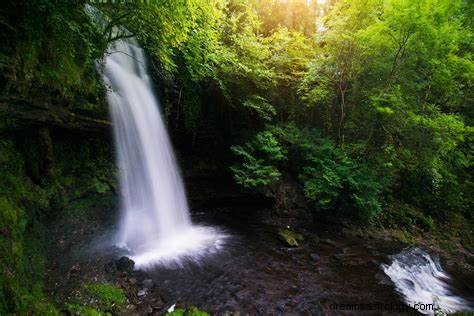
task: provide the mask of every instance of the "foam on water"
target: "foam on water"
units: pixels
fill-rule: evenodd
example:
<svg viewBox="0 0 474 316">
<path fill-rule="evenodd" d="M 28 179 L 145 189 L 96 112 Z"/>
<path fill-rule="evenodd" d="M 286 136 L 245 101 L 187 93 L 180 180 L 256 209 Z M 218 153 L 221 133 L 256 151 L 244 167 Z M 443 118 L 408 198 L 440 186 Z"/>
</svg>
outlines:
<svg viewBox="0 0 474 316">
<path fill-rule="evenodd" d="M 406 303 L 413 307 L 415 303 L 432 304 L 439 310 L 444 312 L 451 313 L 461 311 L 471 310 L 469 303 L 464 299 L 453 294 L 449 284 L 450 280 L 450 276 L 445 273 L 437 257 L 429 255 L 426 251 L 418 247 L 410 247 L 405 249 L 401 252 L 391 257 L 392 261 L 390 265 L 382 265 L 383 271 L 388 275 L 395 285 L 397 291 L 403 298 Z M 434 314 L 433 310 L 417 310 L 421 313 L 426 314 Z"/>
</svg>

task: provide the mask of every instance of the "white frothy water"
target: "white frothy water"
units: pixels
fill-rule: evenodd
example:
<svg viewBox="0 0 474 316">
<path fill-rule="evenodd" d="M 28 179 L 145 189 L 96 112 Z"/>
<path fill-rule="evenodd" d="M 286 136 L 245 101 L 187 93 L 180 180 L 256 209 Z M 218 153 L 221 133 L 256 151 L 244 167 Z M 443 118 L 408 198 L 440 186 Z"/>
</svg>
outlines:
<svg viewBox="0 0 474 316">
<path fill-rule="evenodd" d="M 397 291 L 403 298 L 406 303 L 413 307 L 415 303 L 429 304 L 433 304 L 437 310 L 448 313 L 470 310 L 469 303 L 462 298 L 455 295 L 451 292 L 449 282 L 450 278 L 443 270 L 437 257 L 433 257 L 419 247 L 410 247 L 405 249 L 397 255 L 392 256 L 392 263 L 389 265 L 382 265 L 382 269 L 391 279 L 395 285 Z M 429 315 L 433 315 L 435 311 L 427 309 L 425 310 L 418 309 L 418 312 Z"/>
<path fill-rule="evenodd" d="M 109 47 L 103 67 L 103 80 L 109 87 L 107 95 L 113 125 L 120 176 L 121 196 L 121 216 L 115 242 L 120 247 L 128 249 L 137 269 L 142 269 L 158 264 L 180 263 L 183 258 L 197 259 L 222 247 L 226 235 L 213 228 L 192 225 L 184 187 L 169 138 L 158 108 L 158 101 L 153 93 L 150 78 L 147 72 L 145 53 L 133 37 L 114 41 Z"/>
</svg>

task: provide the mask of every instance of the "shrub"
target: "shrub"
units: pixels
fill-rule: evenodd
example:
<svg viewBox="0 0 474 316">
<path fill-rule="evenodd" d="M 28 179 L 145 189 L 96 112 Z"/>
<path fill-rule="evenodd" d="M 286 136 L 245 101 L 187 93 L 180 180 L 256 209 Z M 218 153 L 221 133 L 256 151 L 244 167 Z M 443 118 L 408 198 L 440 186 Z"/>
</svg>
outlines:
<svg viewBox="0 0 474 316">
<path fill-rule="evenodd" d="M 312 202 L 313 206 L 316 210 L 328 211 L 331 210 L 340 212 L 351 217 L 355 217 L 361 219 L 370 219 L 381 210 L 381 206 L 378 197 L 381 188 L 374 176 L 367 166 L 350 158 L 347 153 L 338 147 L 329 140 L 320 138 L 313 140 L 307 151 L 305 164 L 301 169 L 299 177 L 303 184 L 305 197 Z"/>
<path fill-rule="evenodd" d="M 264 131 L 257 134 L 253 140 L 243 146 L 232 146 L 231 150 L 239 157 L 241 162 L 231 167 L 231 169 L 234 173 L 234 177 L 237 183 L 242 185 L 247 188 L 255 188 L 267 186 L 273 183 L 279 179 L 281 174 L 276 165 L 281 161 L 286 160 L 286 152 L 275 137 L 270 131 Z"/>
<path fill-rule="evenodd" d="M 316 211 L 336 211 L 345 216 L 361 219 L 370 220 L 381 208 L 378 196 L 381 190 L 381 185 L 365 163 L 352 159 L 347 152 L 339 147 L 330 140 L 319 136 L 318 130 L 310 129 L 301 129 L 292 124 L 282 126 L 268 126 L 266 130 L 259 133 L 249 142 L 242 146 L 233 146 L 232 150 L 240 158 L 241 162 L 231 168 L 238 183 L 248 188 L 261 187 L 266 187 L 272 184 L 280 178 L 283 169 L 297 178 L 299 183 L 303 189 L 305 197 Z"/>
</svg>

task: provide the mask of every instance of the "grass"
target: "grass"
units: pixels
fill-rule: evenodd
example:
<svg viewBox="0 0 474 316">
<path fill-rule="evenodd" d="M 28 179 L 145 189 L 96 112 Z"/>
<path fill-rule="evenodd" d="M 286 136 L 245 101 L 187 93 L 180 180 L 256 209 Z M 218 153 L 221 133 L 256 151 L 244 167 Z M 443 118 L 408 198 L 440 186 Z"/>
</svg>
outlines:
<svg viewBox="0 0 474 316">
<path fill-rule="evenodd" d="M 107 284 L 92 284 L 86 285 L 84 287 L 89 295 L 98 300 L 100 304 L 106 307 L 123 307 L 126 301 L 126 297 L 123 289 L 118 288 L 114 286 Z"/>
<path fill-rule="evenodd" d="M 183 309 L 179 308 L 174 310 L 173 312 L 167 313 L 165 314 L 168 316 L 206 316 L 210 315 L 206 312 L 202 311 L 195 307 L 189 307 L 191 308 Z"/>
</svg>

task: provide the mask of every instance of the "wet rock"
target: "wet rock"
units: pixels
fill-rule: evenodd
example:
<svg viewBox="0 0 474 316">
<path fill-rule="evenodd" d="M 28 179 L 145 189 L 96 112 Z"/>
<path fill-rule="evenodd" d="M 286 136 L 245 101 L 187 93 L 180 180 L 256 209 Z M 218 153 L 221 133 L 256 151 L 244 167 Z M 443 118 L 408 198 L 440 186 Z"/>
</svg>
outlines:
<svg viewBox="0 0 474 316">
<path fill-rule="evenodd" d="M 376 280 L 381 284 L 386 285 L 393 286 L 393 282 L 391 280 L 386 274 L 382 272 L 379 272 L 375 274 L 375 276 Z"/>
<path fill-rule="evenodd" d="M 311 242 L 315 245 L 318 245 L 320 242 L 320 238 L 316 235 L 315 234 L 312 238 Z"/>
<path fill-rule="evenodd" d="M 325 244 L 336 247 L 337 246 L 336 242 L 330 239 L 321 239 L 320 243 L 321 242 L 323 244 Z"/>
<path fill-rule="evenodd" d="M 280 239 L 286 246 L 291 247 L 298 247 L 304 241 L 304 237 L 300 234 L 293 232 L 288 229 L 281 229 L 278 234 Z"/>
<path fill-rule="evenodd" d="M 138 297 L 144 297 L 147 293 L 148 292 L 144 289 L 142 289 L 138 291 L 137 294 Z"/>
<path fill-rule="evenodd" d="M 300 313 L 305 314 L 313 315 L 316 316 L 321 315 L 325 315 L 321 306 L 319 302 L 317 301 L 313 301 L 315 302 L 303 302 L 298 305 L 297 309 Z"/>
<path fill-rule="evenodd" d="M 314 253 L 310 254 L 311 259 L 315 260 L 313 261 L 318 261 L 320 260 L 320 256 L 318 255 L 319 254 Z"/>
<path fill-rule="evenodd" d="M 145 279 L 142 283 L 143 288 L 148 289 L 152 289 L 154 286 L 155 285 L 152 279 Z"/>
<path fill-rule="evenodd" d="M 134 261 L 129 258 L 125 256 L 122 256 L 121 258 L 116 261 L 116 266 L 117 270 L 124 272 L 129 272 L 133 271 L 135 263 Z"/>
<path fill-rule="evenodd" d="M 80 274 L 81 269 L 80 265 L 77 263 L 73 265 L 68 272 L 67 277 L 69 279 L 70 279 Z"/>
<path fill-rule="evenodd" d="M 369 259 L 369 263 L 376 266 L 380 266 L 380 262 L 379 261 L 375 259 L 371 259 L 370 261 Z"/>
<path fill-rule="evenodd" d="M 146 314 L 151 315 L 149 314 L 153 314 L 153 308 L 150 306 L 148 306 L 145 310 Z"/>
<path fill-rule="evenodd" d="M 136 310 L 136 305 L 130 304 L 126 306 L 126 310 L 131 311 L 132 311 Z"/>
<path fill-rule="evenodd" d="M 113 274 L 117 272 L 117 268 L 116 263 L 115 261 L 110 261 L 104 265 L 104 268 L 105 272 L 109 274 Z"/>
</svg>

